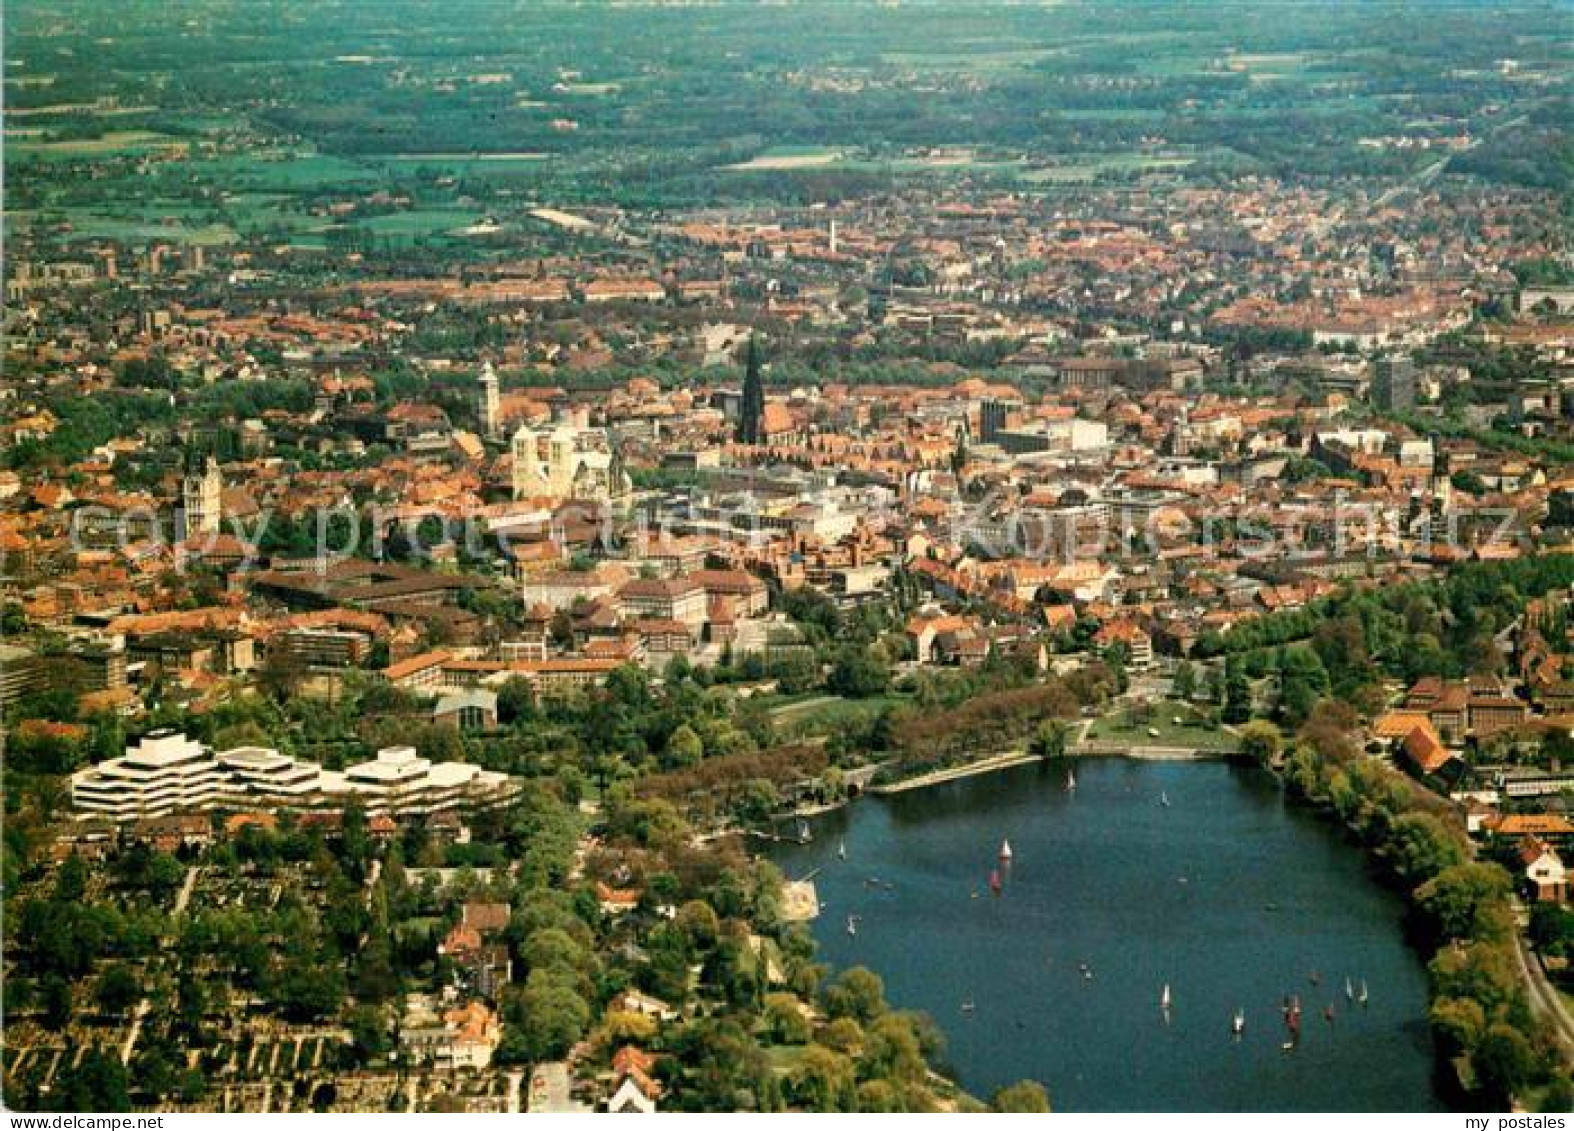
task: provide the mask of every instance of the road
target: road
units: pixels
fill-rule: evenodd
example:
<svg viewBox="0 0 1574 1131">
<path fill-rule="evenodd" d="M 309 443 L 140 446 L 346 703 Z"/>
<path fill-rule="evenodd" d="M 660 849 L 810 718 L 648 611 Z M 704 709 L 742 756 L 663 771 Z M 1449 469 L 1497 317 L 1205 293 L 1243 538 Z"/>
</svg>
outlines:
<svg viewBox="0 0 1574 1131">
<path fill-rule="evenodd" d="M 1562 1040 L 1570 1049 L 1574 1049 L 1574 1019 L 1556 989 L 1547 979 L 1538 957 L 1531 950 L 1522 930 L 1515 930 L 1516 943 L 1515 952 L 1529 991 L 1529 997 L 1533 1010 L 1539 1015 L 1549 1018 Z M 1516 920 L 1521 910 L 1516 903 Z"/>
</svg>

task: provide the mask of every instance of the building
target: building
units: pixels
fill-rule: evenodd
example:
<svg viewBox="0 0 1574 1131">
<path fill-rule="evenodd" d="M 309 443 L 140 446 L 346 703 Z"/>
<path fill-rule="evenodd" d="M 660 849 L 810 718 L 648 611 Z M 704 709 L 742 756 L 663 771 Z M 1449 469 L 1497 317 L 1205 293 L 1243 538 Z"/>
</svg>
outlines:
<svg viewBox="0 0 1574 1131">
<path fill-rule="evenodd" d="M 427 1064 L 446 1070 L 487 1068 L 501 1038 L 502 1022 L 495 1012 L 483 1002 L 473 1001 L 456 1008 L 439 1011 L 430 998 L 423 995 L 412 995 L 407 1001 L 405 1017 L 400 1028 L 399 1043 L 409 1063 L 422 1065 Z"/>
<path fill-rule="evenodd" d="M 619 599 L 626 615 L 633 618 L 681 622 L 686 625 L 696 628 L 704 624 L 709 601 L 706 586 L 691 578 L 663 579 L 638 579 L 628 582 L 619 592 Z"/>
<path fill-rule="evenodd" d="M 370 656 L 373 640 L 371 634 L 351 629 L 302 627 L 288 630 L 279 638 L 278 645 L 284 653 L 311 667 L 326 668 L 341 668 L 358 666 Z"/>
<path fill-rule="evenodd" d="M 515 499 L 579 500 L 604 502 L 625 496 L 633 487 L 605 429 L 589 427 L 582 418 L 576 421 L 561 421 L 549 430 L 539 432 L 522 424 L 510 440 L 512 494 Z"/>
<path fill-rule="evenodd" d="M 1113 621 L 1100 628 L 1093 638 L 1093 643 L 1100 648 L 1123 646 L 1127 652 L 1127 663 L 1134 668 L 1145 668 L 1152 665 L 1154 657 L 1151 638 L 1139 625 L 1130 621 Z"/>
<path fill-rule="evenodd" d="M 150 733 L 124 755 L 81 770 L 72 776 L 72 802 L 78 812 L 126 821 L 220 808 L 268 806 L 293 810 L 338 809 L 352 802 L 361 803 L 369 817 L 429 816 L 441 812 L 490 808 L 510 801 L 518 791 L 517 779 L 462 762 L 430 762 L 408 746 L 382 749 L 375 759 L 335 772 L 265 747 L 242 747 L 219 753 L 172 730 Z"/>
<path fill-rule="evenodd" d="M 216 762 L 230 777 L 228 792 L 232 795 L 244 795 L 247 802 L 255 800 L 286 806 L 303 807 L 317 801 L 321 795 L 321 770 L 316 764 L 295 759 L 270 748 L 246 746 L 219 753 Z"/>
<path fill-rule="evenodd" d="M 442 694 L 433 710 L 433 721 L 441 725 L 453 726 L 462 731 L 472 731 L 492 729 L 497 725 L 497 694 L 480 688 Z"/>
<path fill-rule="evenodd" d="M 1468 701 L 1470 729 L 1478 739 L 1506 730 L 1514 729 L 1524 724 L 1528 716 L 1528 709 L 1525 703 L 1510 695 L 1472 695 Z"/>
<path fill-rule="evenodd" d="M 500 383 L 491 362 L 487 361 L 483 365 L 479 379 L 478 408 L 478 416 L 485 436 L 489 439 L 498 439 L 501 427 L 501 410 Z"/>
<path fill-rule="evenodd" d="M 199 466 L 194 458 L 189 458 L 182 481 L 182 509 L 179 535 L 182 541 L 196 537 L 209 537 L 220 533 L 222 525 L 222 501 L 223 481 L 217 462 L 210 454 Z"/>
<path fill-rule="evenodd" d="M 231 778 L 209 748 L 174 731 L 164 730 L 148 734 L 122 757 L 111 759 L 71 775 L 72 803 L 78 810 L 125 821 L 209 808 L 231 795 Z"/>
<path fill-rule="evenodd" d="M 1536 902 L 1566 902 L 1568 893 L 1567 872 L 1564 864 L 1557 852 L 1545 842 L 1535 837 L 1526 837 L 1518 846 L 1518 856 Z"/>
<path fill-rule="evenodd" d="M 1373 364 L 1372 395 L 1377 406 L 1387 411 L 1403 412 L 1411 410 L 1415 406 L 1417 379 L 1414 362 L 1407 356 L 1378 358 Z"/>
<path fill-rule="evenodd" d="M 340 781 L 332 772 L 324 772 L 325 791 L 360 800 L 369 815 L 421 816 L 461 808 L 483 808 L 505 803 L 517 793 L 518 782 L 508 775 L 460 762 L 433 763 L 408 745 L 380 749 L 375 759 L 345 768 Z"/>
<path fill-rule="evenodd" d="M 19 698 L 45 688 L 48 681 L 47 669 L 36 654 L 29 650 L 15 645 L 0 643 L 0 704 L 8 704 Z"/>
<path fill-rule="evenodd" d="M 623 1046 L 613 1055 L 612 1068 L 615 1085 L 607 1103 L 608 1113 L 629 1113 L 649 1114 L 657 1112 L 661 1086 L 655 1081 L 655 1057 L 634 1046 Z"/>
</svg>

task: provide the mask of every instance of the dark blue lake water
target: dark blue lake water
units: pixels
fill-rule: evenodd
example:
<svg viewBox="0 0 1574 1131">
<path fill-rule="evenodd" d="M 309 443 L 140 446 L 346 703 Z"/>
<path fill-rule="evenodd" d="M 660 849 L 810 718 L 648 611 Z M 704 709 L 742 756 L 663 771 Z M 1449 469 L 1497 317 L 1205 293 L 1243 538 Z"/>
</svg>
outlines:
<svg viewBox="0 0 1574 1131">
<path fill-rule="evenodd" d="M 816 881 L 824 908 L 815 928 L 823 959 L 838 969 L 861 964 L 880 973 L 893 1006 L 929 1011 L 948 1035 L 948 1062 L 965 1088 L 980 1098 L 1021 1077 L 1042 1081 L 1057 1110 L 1441 1110 L 1425 1013 L 1426 971 L 1401 934 L 1402 902 L 1369 878 L 1361 853 L 1315 816 L 1287 805 L 1267 774 L 1218 762 L 1157 762 L 1087 758 L 1076 763 L 1077 790 L 1066 790 L 1064 766 L 1030 765 L 886 798 L 869 798 L 812 822 L 812 844 L 779 846 L 772 856 L 795 879 L 820 868 Z M 1300 1042 L 1289 1052 L 1283 1004 L 1293 994 L 1302 1004 Z M 997 897 L 987 887 L 1003 838 L 1015 853 Z M 1345 999 L 1345 977 L 1370 989 L 1366 1007 Z M 1229 1031 L 1235 1009 L 1244 1010 L 1246 1030 L 1239 1041 Z M 1159 1003 L 1166 982 L 1173 997 L 1167 1021 Z"/>
</svg>

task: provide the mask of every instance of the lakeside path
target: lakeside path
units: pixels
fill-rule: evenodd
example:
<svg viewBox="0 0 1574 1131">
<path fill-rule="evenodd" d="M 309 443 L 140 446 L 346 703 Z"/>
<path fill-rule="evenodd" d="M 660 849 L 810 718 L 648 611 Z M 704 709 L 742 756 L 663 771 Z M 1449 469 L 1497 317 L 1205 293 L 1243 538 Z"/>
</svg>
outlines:
<svg viewBox="0 0 1574 1131">
<path fill-rule="evenodd" d="M 868 786 L 867 792 L 876 795 L 891 795 L 995 771 L 1038 760 L 1040 756 L 1023 751 L 1011 751 L 889 783 Z"/>
<path fill-rule="evenodd" d="M 868 786 L 866 792 L 875 795 L 891 795 L 1001 770 L 1039 760 L 1043 756 L 1019 750 L 994 755 L 892 782 Z M 1228 749 L 1087 742 L 1081 742 L 1067 749 L 1065 757 L 1119 757 L 1152 761 L 1192 761 L 1217 759 L 1230 756 L 1233 752 Z"/>
</svg>

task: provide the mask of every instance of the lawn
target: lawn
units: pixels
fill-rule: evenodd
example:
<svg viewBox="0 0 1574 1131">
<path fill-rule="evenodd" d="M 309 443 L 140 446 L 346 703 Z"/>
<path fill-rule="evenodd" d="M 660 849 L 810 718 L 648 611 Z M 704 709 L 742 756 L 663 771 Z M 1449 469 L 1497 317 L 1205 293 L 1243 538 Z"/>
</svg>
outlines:
<svg viewBox="0 0 1574 1131">
<path fill-rule="evenodd" d="M 865 723 L 877 716 L 889 706 L 909 701 L 907 697 L 896 694 L 860 699 L 851 699 L 827 695 L 796 696 L 779 699 L 768 697 L 765 701 L 774 722 L 784 737 L 800 738 L 828 734 L 836 730 Z"/>
<path fill-rule="evenodd" d="M 1237 744 L 1233 735 L 1212 723 L 1194 708 L 1174 701 L 1164 701 L 1152 705 L 1146 717 L 1134 716 L 1130 707 L 1124 707 L 1095 721 L 1088 730 L 1087 741 L 1098 743 L 1115 743 L 1138 747 L 1190 747 L 1209 750 L 1232 750 Z"/>
</svg>

